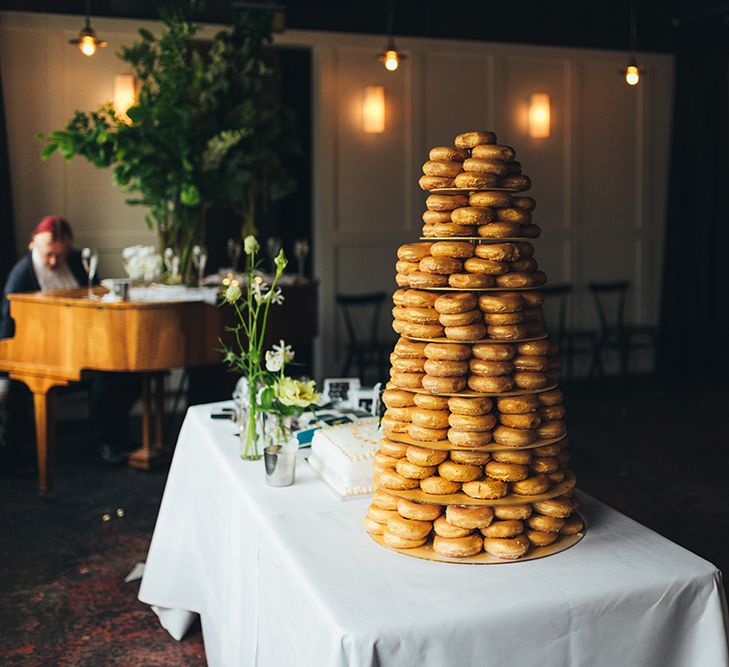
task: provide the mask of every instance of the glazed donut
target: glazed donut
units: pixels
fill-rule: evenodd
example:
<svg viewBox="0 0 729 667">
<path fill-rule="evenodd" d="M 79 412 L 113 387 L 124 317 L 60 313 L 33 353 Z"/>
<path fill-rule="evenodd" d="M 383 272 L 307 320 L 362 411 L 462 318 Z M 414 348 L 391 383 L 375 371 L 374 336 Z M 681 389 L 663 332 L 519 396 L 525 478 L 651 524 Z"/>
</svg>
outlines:
<svg viewBox="0 0 729 667">
<path fill-rule="evenodd" d="M 419 262 L 413 262 L 402 260 L 398 260 L 396 263 L 396 270 L 399 274 L 404 275 L 408 275 L 413 273 L 419 270 Z"/>
<path fill-rule="evenodd" d="M 407 459 L 412 463 L 419 466 L 436 466 L 445 461 L 448 456 L 448 452 L 439 450 L 434 450 L 416 446 L 409 445 L 406 454 Z"/>
<path fill-rule="evenodd" d="M 464 377 L 467 373 L 469 367 L 467 361 L 455 361 L 428 359 L 424 363 L 424 370 L 429 375 L 440 377 Z"/>
<path fill-rule="evenodd" d="M 467 326 L 476 323 L 482 323 L 483 317 L 481 311 L 477 310 L 474 310 L 463 313 L 458 313 L 448 314 L 444 313 L 439 315 L 439 320 L 440 324 L 447 328 L 452 327 L 456 327 Z"/>
<path fill-rule="evenodd" d="M 566 478 L 566 472 L 563 470 L 559 470 L 553 473 L 548 473 L 547 476 L 551 483 L 556 484 L 561 484 Z"/>
<path fill-rule="evenodd" d="M 390 374 L 393 385 L 398 388 L 405 389 L 409 389 L 420 388 L 422 385 L 422 381 L 425 377 L 425 373 L 408 373 L 393 371 L 391 370 Z"/>
<path fill-rule="evenodd" d="M 499 415 L 499 420 L 500 424 L 506 427 L 516 429 L 536 429 L 541 422 L 540 416 L 533 412 L 527 412 L 529 413 L 513 414 L 504 413 Z"/>
<path fill-rule="evenodd" d="M 451 223 L 451 211 L 438 211 L 426 209 L 422 215 L 422 219 L 424 223 L 431 225 L 438 223 Z"/>
<path fill-rule="evenodd" d="M 509 267 L 506 262 L 502 262 L 471 257 L 463 262 L 463 268 L 466 272 L 471 273 L 482 274 L 496 276 L 500 276 L 508 271 Z"/>
<path fill-rule="evenodd" d="M 450 257 L 439 257 L 427 256 L 422 259 L 419 266 L 421 271 L 426 273 L 448 275 L 460 272 L 463 268 L 463 262 L 458 259 Z"/>
<path fill-rule="evenodd" d="M 493 440 L 499 444 L 512 447 L 518 447 L 528 445 L 534 442 L 537 438 L 536 432 L 532 430 L 510 428 L 502 425 L 495 427 L 493 434 Z"/>
<path fill-rule="evenodd" d="M 401 358 L 393 353 L 390 358 L 392 369 L 399 372 L 414 373 L 424 373 L 424 366 L 426 359 L 420 358 Z"/>
<path fill-rule="evenodd" d="M 415 480 L 420 480 L 433 475 L 436 469 L 436 466 L 419 466 L 412 463 L 406 458 L 397 459 L 395 470 L 404 478 Z"/>
<path fill-rule="evenodd" d="M 481 447 L 490 443 L 492 438 L 490 431 L 466 431 L 453 429 L 449 429 L 447 437 L 449 442 L 454 446 L 458 447 L 471 448 Z"/>
<path fill-rule="evenodd" d="M 480 207 L 467 206 L 455 209 L 451 213 L 451 220 L 455 223 L 465 225 L 480 225 L 488 223 L 495 219 L 495 214 L 493 209 L 486 207 Z"/>
<path fill-rule="evenodd" d="M 558 536 L 558 533 L 551 533 L 533 530 L 527 530 L 525 534 L 532 545 L 538 547 L 548 546 L 555 542 Z"/>
<path fill-rule="evenodd" d="M 449 223 L 435 223 L 432 228 L 433 236 L 437 238 L 446 237 L 444 238 L 459 237 L 474 237 L 476 233 L 475 227 L 461 224 Z"/>
<path fill-rule="evenodd" d="M 495 451 L 491 453 L 492 459 L 497 462 L 502 463 L 518 464 L 519 465 L 526 466 L 530 464 L 532 459 L 531 451 L 527 450 L 517 450 L 505 450 Z"/>
<path fill-rule="evenodd" d="M 521 481 L 527 478 L 529 474 L 529 468 L 524 465 L 513 463 L 507 463 L 491 460 L 485 465 L 485 472 L 489 477 L 506 482 L 516 482 Z"/>
<path fill-rule="evenodd" d="M 566 434 L 566 426 L 564 422 L 560 420 L 555 420 L 553 421 L 543 421 L 537 429 L 537 432 L 540 438 L 547 439 L 559 438 Z"/>
<path fill-rule="evenodd" d="M 495 518 L 501 520 L 526 520 L 532 513 L 532 507 L 528 504 L 516 504 L 514 505 L 501 505 L 494 507 Z"/>
<path fill-rule="evenodd" d="M 448 279 L 447 275 L 433 274 L 421 271 L 417 271 L 407 276 L 408 280 L 408 285 L 415 288 L 432 287 L 444 287 L 448 285 Z"/>
<path fill-rule="evenodd" d="M 425 349 L 427 344 L 422 342 L 412 341 L 403 338 L 399 338 L 395 345 L 394 351 L 397 356 L 401 358 L 423 358 Z"/>
<path fill-rule="evenodd" d="M 539 393 L 537 396 L 539 403 L 544 406 L 550 406 L 559 405 L 563 403 L 564 397 L 563 392 L 559 389 L 555 389 Z"/>
<path fill-rule="evenodd" d="M 534 247 L 531 243 L 524 241 L 514 242 L 518 249 L 520 258 L 529 257 L 534 254 Z M 540 304 L 542 303 L 544 298 L 542 294 L 538 294 L 541 298 Z"/>
<path fill-rule="evenodd" d="M 463 558 L 473 556 L 482 551 L 482 539 L 476 535 L 471 535 L 455 538 L 447 538 L 436 535 L 433 540 L 432 547 L 434 552 L 446 557 L 453 558 Z"/>
<path fill-rule="evenodd" d="M 479 295 L 478 300 L 479 308 L 486 313 L 509 313 L 521 311 L 524 307 L 524 299 L 520 294 L 512 293 L 495 293 L 491 294 L 483 294 Z"/>
<path fill-rule="evenodd" d="M 429 428 L 410 424 L 407 431 L 408 435 L 415 440 L 422 442 L 438 442 L 447 438 L 448 429 L 442 428 Z"/>
<path fill-rule="evenodd" d="M 441 377 L 425 375 L 422 380 L 422 388 L 434 394 L 442 394 L 457 393 L 463 390 L 466 385 L 466 378 L 462 377 Z"/>
<path fill-rule="evenodd" d="M 405 299 L 405 295 L 408 290 L 404 289 L 398 289 L 393 293 L 392 298 L 394 305 L 399 306 L 406 306 Z"/>
<path fill-rule="evenodd" d="M 396 408 L 398 407 L 387 408 L 385 412 L 386 416 L 397 421 L 402 422 L 411 422 L 411 407 Z"/>
<path fill-rule="evenodd" d="M 497 218 L 502 221 L 515 222 L 521 224 L 530 224 L 532 219 L 531 213 L 527 210 L 509 207 L 507 208 L 503 208 L 497 209 Z"/>
<path fill-rule="evenodd" d="M 512 147 L 506 145 L 486 144 L 479 144 L 481 145 L 474 146 L 471 152 L 472 156 L 477 158 L 492 159 L 500 160 L 506 162 L 512 161 L 515 157 L 516 153 Z"/>
<path fill-rule="evenodd" d="M 451 211 L 454 209 L 468 205 L 468 198 L 462 195 L 448 195 L 430 194 L 426 200 L 426 206 L 429 210 L 442 211 Z"/>
<path fill-rule="evenodd" d="M 462 344 L 446 343 L 427 343 L 424 348 L 424 354 L 427 358 L 432 360 L 455 361 L 466 361 L 470 356 L 471 350 L 471 346 Z"/>
<path fill-rule="evenodd" d="M 438 296 L 434 303 L 434 307 L 437 312 L 443 314 L 453 314 L 462 313 L 474 310 L 478 306 L 479 300 L 475 294 L 466 292 L 464 293 L 455 293 L 445 294 Z"/>
<path fill-rule="evenodd" d="M 383 430 L 386 434 L 404 434 L 408 432 L 408 429 L 411 424 L 410 422 L 401 422 L 386 415 L 382 417 L 381 423 Z"/>
<path fill-rule="evenodd" d="M 483 475 L 483 467 L 475 465 L 455 463 L 451 461 L 445 461 L 438 466 L 438 473 L 440 477 L 449 481 L 458 482 L 462 483 L 480 479 Z"/>
<path fill-rule="evenodd" d="M 517 246 L 513 243 L 483 243 L 476 246 L 474 252 L 475 256 L 482 259 L 505 262 L 513 262 L 519 259 L 519 251 Z"/>
<path fill-rule="evenodd" d="M 397 501 L 397 510 L 400 516 L 406 519 L 418 521 L 432 522 L 442 514 L 443 507 L 439 505 L 426 503 L 416 503 L 400 497 Z"/>
<path fill-rule="evenodd" d="M 455 181 L 453 178 L 440 176 L 422 175 L 419 179 L 418 183 L 421 189 L 425 191 L 429 191 L 441 188 L 451 188 L 455 186 Z"/>
<path fill-rule="evenodd" d="M 366 514 L 367 518 L 381 524 L 387 524 L 390 518 L 398 515 L 396 508 L 393 510 L 388 510 L 372 504 L 369 507 Z"/>
<path fill-rule="evenodd" d="M 470 171 L 466 172 L 464 171 L 454 178 L 454 184 L 456 188 L 469 189 L 483 189 L 496 186 L 499 182 L 499 177 L 493 174 Z"/>
<path fill-rule="evenodd" d="M 529 273 L 537 271 L 538 267 L 536 260 L 532 257 L 528 257 L 521 259 L 517 260 L 510 263 L 510 272 L 525 272 Z"/>
<path fill-rule="evenodd" d="M 476 158 L 472 157 L 466 159 L 463 163 L 463 170 L 468 173 L 474 173 L 487 175 L 503 176 L 507 174 L 507 166 L 503 160 L 488 158 Z M 494 183 L 490 183 L 492 186 Z"/>
<path fill-rule="evenodd" d="M 522 533 L 524 529 L 523 522 L 518 520 L 505 520 L 503 521 L 494 521 L 488 526 L 480 529 L 482 534 L 484 537 L 505 539 L 506 538 L 512 538 Z"/>
<path fill-rule="evenodd" d="M 560 529 L 560 534 L 565 535 L 574 535 L 580 532 L 584 529 L 584 523 L 579 515 L 575 514 L 568 518 L 565 522 L 561 530 Z"/>
<path fill-rule="evenodd" d="M 513 387 L 513 379 L 509 376 L 501 376 L 491 377 L 474 375 L 468 378 L 468 387 L 475 392 L 479 393 L 496 394 L 510 391 Z"/>
<path fill-rule="evenodd" d="M 557 442 L 559 443 L 555 443 L 538 447 L 531 450 L 535 456 L 544 457 L 557 457 L 562 450 L 562 442 Z"/>
<path fill-rule="evenodd" d="M 492 361 L 475 358 L 470 360 L 468 364 L 471 372 L 476 375 L 490 377 L 502 376 L 509 375 L 513 369 L 513 364 L 509 361 Z"/>
<path fill-rule="evenodd" d="M 373 466 L 375 471 L 380 471 L 387 468 L 394 469 L 396 464 L 399 459 L 394 458 L 384 455 L 380 452 L 376 452 L 374 456 L 373 461 Z"/>
<path fill-rule="evenodd" d="M 477 192 L 471 193 L 468 199 L 468 205 L 472 207 L 490 207 L 497 208 L 508 207 L 512 205 L 512 198 L 510 194 L 505 192 L 491 191 L 485 192 Z"/>
<path fill-rule="evenodd" d="M 466 149 L 474 147 L 481 144 L 496 144 L 496 136 L 493 132 L 487 131 L 470 131 L 459 134 L 455 137 L 454 143 L 457 148 Z"/>
<path fill-rule="evenodd" d="M 547 492 L 551 485 L 550 480 L 544 475 L 536 475 L 512 484 L 512 490 L 514 494 L 529 496 L 538 495 Z"/>
<path fill-rule="evenodd" d="M 432 161 L 449 161 L 462 162 L 467 156 L 467 152 L 459 148 L 455 148 L 451 146 L 440 146 L 431 148 L 429 152 L 429 159 Z"/>
<path fill-rule="evenodd" d="M 464 537 L 471 534 L 474 531 L 451 525 L 446 519 L 445 515 L 442 515 L 434 521 L 433 529 L 437 536 L 448 538 L 455 538 Z"/>
<path fill-rule="evenodd" d="M 502 177 L 499 181 L 499 186 L 517 191 L 526 191 L 532 186 L 531 179 L 526 175 L 520 174 L 518 175 L 511 175 Z"/>
<path fill-rule="evenodd" d="M 490 555 L 501 560 L 515 560 L 521 558 L 526 555 L 530 547 L 530 541 L 525 535 L 521 534 L 515 537 L 507 539 L 488 537 L 484 538 L 484 550 Z"/>
<path fill-rule="evenodd" d="M 391 440 L 384 437 L 380 444 L 380 452 L 388 456 L 396 458 L 400 458 L 405 457 L 408 445 Z"/>
<path fill-rule="evenodd" d="M 562 420 L 566 414 L 566 408 L 562 405 L 556 405 L 552 406 L 541 406 L 538 411 L 541 418 L 547 421 Z"/>
<path fill-rule="evenodd" d="M 514 324 L 512 325 L 488 325 L 486 329 L 488 336 L 496 340 L 517 340 L 528 336 L 529 331 L 525 324 Z"/>
<path fill-rule="evenodd" d="M 479 343 L 472 346 L 472 354 L 474 358 L 481 359 L 487 361 L 508 361 L 512 359 L 515 352 L 513 346 L 508 344 Z"/>
<path fill-rule="evenodd" d="M 433 476 L 420 481 L 420 487 L 423 492 L 432 495 L 448 495 L 457 493 L 461 488 L 461 484 L 457 482 L 453 482 L 445 479 L 439 476 Z"/>
<path fill-rule="evenodd" d="M 413 398 L 414 402 L 417 407 L 432 410 L 448 410 L 448 398 L 446 397 L 435 396 L 426 394 L 415 394 Z"/>
<path fill-rule="evenodd" d="M 410 408 L 410 419 L 414 425 L 429 429 L 441 429 L 449 427 L 449 419 L 450 413 L 446 410 L 431 410 L 418 407 Z"/>
<path fill-rule="evenodd" d="M 393 317 L 400 320 L 417 324 L 439 324 L 439 313 L 433 308 L 425 308 L 411 307 L 395 306 L 392 310 Z"/>
<path fill-rule="evenodd" d="M 491 431 L 496 425 L 496 418 L 493 414 L 475 415 L 466 415 L 454 413 L 450 413 L 448 417 L 448 422 L 451 428 L 456 431 L 471 432 L 478 432 Z"/>
<path fill-rule="evenodd" d="M 492 455 L 488 452 L 461 450 L 452 450 L 449 454 L 450 460 L 456 463 L 484 466 L 490 459 Z"/>
<path fill-rule="evenodd" d="M 367 533 L 377 535 L 382 535 L 384 531 L 385 527 L 384 525 L 374 521 L 366 516 L 363 521 L 364 526 Z"/>
<path fill-rule="evenodd" d="M 396 284 L 400 287 L 408 287 L 410 284 L 410 280 L 408 275 L 397 272 L 395 278 Z"/>
<path fill-rule="evenodd" d="M 448 407 L 451 413 L 455 414 L 475 416 L 482 415 L 489 413 L 493 406 L 493 402 L 487 397 L 470 398 L 462 397 L 450 397 L 448 400 Z"/>
<path fill-rule="evenodd" d="M 526 225 L 520 225 L 519 230 L 519 235 L 523 237 L 530 238 L 538 238 L 541 234 L 541 229 L 538 225 L 534 224 L 528 224 Z"/>
<path fill-rule="evenodd" d="M 401 331 L 402 335 L 414 338 L 424 338 L 426 339 L 442 337 L 445 331 L 444 327 L 439 324 L 421 324 L 403 321 L 402 320 Z"/>
<path fill-rule="evenodd" d="M 477 235 L 482 238 L 495 238 L 497 239 L 519 237 L 521 229 L 519 223 L 515 223 L 500 221 L 483 224 L 477 227 Z"/>
<path fill-rule="evenodd" d="M 446 508 L 446 520 L 452 525 L 471 530 L 483 528 L 489 525 L 493 519 L 493 512 L 491 508 L 487 506 L 470 506 L 448 505 Z"/>
<path fill-rule="evenodd" d="M 496 277 L 496 284 L 498 287 L 513 288 L 531 287 L 537 285 L 535 277 L 536 273 L 509 272 Z M 412 276 L 417 274 L 410 274 L 412 283 Z"/>
<path fill-rule="evenodd" d="M 513 373 L 513 378 L 516 386 L 520 389 L 539 389 L 547 386 L 547 378 L 545 374 L 536 372 L 526 371 L 517 371 Z"/>
<path fill-rule="evenodd" d="M 419 484 L 418 479 L 409 479 L 403 476 L 395 470 L 388 468 L 380 472 L 380 486 L 383 486 L 387 489 L 391 489 L 395 491 L 405 491 L 408 489 L 417 489 Z"/>
<path fill-rule="evenodd" d="M 382 509 L 389 510 L 396 510 L 398 505 L 399 498 L 385 492 L 380 489 L 376 489 L 373 493 L 372 502 L 373 505 Z"/>
<path fill-rule="evenodd" d="M 448 280 L 448 286 L 460 289 L 475 289 L 492 287 L 494 284 L 494 277 L 492 276 L 481 274 L 452 274 Z"/>
<path fill-rule="evenodd" d="M 438 160 L 432 160 L 432 159 L 425 162 L 422 168 L 423 174 L 430 176 L 435 176 L 452 178 L 454 177 L 463 170 L 463 166 L 462 161 Z"/>
<path fill-rule="evenodd" d="M 386 546 L 396 549 L 406 549 L 415 548 L 421 546 L 426 542 L 426 537 L 418 540 L 412 540 L 390 533 L 386 527 L 382 534 L 383 540 Z"/>
<path fill-rule="evenodd" d="M 504 482 L 489 478 L 485 478 L 480 480 L 468 482 L 462 485 L 462 492 L 471 497 L 477 499 L 487 499 L 489 500 L 501 498 L 507 495 L 508 491 L 508 485 Z"/>
<path fill-rule="evenodd" d="M 534 198 L 527 196 L 512 196 L 512 202 L 513 206 L 531 211 L 533 211 L 536 207 L 536 202 Z"/>
<path fill-rule="evenodd" d="M 420 260 L 429 255 L 432 244 L 426 242 L 424 243 L 415 243 L 405 244 L 399 247 L 397 254 L 398 259 L 407 262 L 420 262 Z"/>
<path fill-rule="evenodd" d="M 405 307 L 428 308 L 433 308 L 438 297 L 437 293 L 430 292 L 422 290 L 410 289 L 402 290 L 403 294 L 400 296 L 401 306 Z"/>
<path fill-rule="evenodd" d="M 560 519 L 565 519 L 569 517 L 572 512 L 571 501 L 567 498 L 558 497 L 552 499 L 534 502 L 532 507 L 538 512 L 543 515 Z M 544 530 L 533 525 L 532 527 L 538 530 Z"/>
<path fill-rule="evenodd" d="M 414 406 L 413 395 L 411 392 L 395 389 L 386 389 L 382 395 L 382 402 L 388 407 L 399 408 Z"/>
<path fill-rule="evenodd" d="M 487 326 L 498 326 L 519 324 L 525 319 L 524 311 L 519 312 L 509 313 L 483 313 L 483 320 Z"/>
<path fill-rule="evenodd" d="M 517 414 L 523 414 L 536 411 L 539 405 L 539 399 L 538 395 L 530 394 L 518 396 L 502 397 L 497 400 L 497 407 L 500 413 Z"/>
<path fill-rule="evenodd" d="M 434 243 L 431 249 L 431 253 L 432 257 L 441 258 L 439 257 L 465 259 L 473 256 L 475 251 L 473 243 L 466 241 L 444 241 Z"/>
<path fill-rule="evenodd" d="M 445 336 L 449 339 L 459 341 L 478 341 L 485 337 L 487 329 L 481 322 L 471 324 L 458 326 L 445 326 Z"/>
<path fill-rule="evenodd" d="M 387 523 L 387 531 L 392 534 L 410 540 L 418 540 L 426 537 L 432 529 L 432 522 L 405 518 L 397 514 L 389 519 Z"/>
<path fill-rule="evenodd" d="M 549 367 L 549 360 L 547 357 L 519 355 L 514 358 L 513 362 L 515 370 L 524 371 L 537 372 L 544 373 Z"/>
</svg>

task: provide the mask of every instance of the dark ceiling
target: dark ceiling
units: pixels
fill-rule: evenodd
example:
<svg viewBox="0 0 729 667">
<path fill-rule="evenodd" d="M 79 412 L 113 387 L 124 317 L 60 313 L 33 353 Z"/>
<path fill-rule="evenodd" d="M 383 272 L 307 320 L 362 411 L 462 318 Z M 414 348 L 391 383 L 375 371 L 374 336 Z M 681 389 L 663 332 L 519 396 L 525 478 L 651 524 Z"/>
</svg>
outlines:
<svg viewBox="0 0 729 667">
<path fill-rule="evenodd" d="M 393 32 L 397 35 L 623 50 L 629 50 L 631 0 L 595 1 L 558 0 L 551 2 L 540 0 L 517 0 L 497 2 L 474 0 L 394 0 Z M 286 9 L 286 24 L 289 29 L 316 30 L 378 34 L 387 34 L 388 0 L 371 0 L 364 2 L 345 2 L 334 0 L 281 0 Z M 637 51 L 672 52 L 676 22 L 710 14 L 720 20 L 729 13 L 729 2 L 713 0 L 632 0 L 637 25 Z M 142 0 L 91 0 L 91 16 L 155 19 L 161 6 L 189 5 L 189 0 L 175 0 L 159 3 Z M 69 14 L 84 14 L 85 0 L 0 0 L 0 9 Z M 198 22 L 225 23 L 231 21 L 233 1 L 229 0 L 207 0 L 202 11 L 194 17 Z"/>
</svg>

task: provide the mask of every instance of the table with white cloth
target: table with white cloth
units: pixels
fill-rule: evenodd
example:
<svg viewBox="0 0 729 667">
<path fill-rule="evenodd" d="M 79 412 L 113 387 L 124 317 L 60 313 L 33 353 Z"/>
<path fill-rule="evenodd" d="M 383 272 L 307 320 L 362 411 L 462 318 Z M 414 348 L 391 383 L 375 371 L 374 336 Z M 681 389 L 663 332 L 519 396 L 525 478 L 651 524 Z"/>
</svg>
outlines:
<svg viewBox="0 0 729 667">
<path fill-rule="evenodd" d="M 211 412 L 225 403 L 189 408 L 180 434 L 148 556 L 139 598 L 152 606 L 170 635 L 179 640 L 199 613 L 208 663 L 214 666 L 310 667 L 349 666 L 365 667 L 530 666 L 727 666 L 726 606 L 720 573 L 714 566 L 585 494 L 580 495 L 588 533 L 577 545 L 557 555 L 533 561 L 487 565 L 449 564 L 414 559 L 383 548 L 368 537 L 361 524 L 370 498 L 341 502 L 303 459 L 298 462 L 296 484 L 287 488 L 267 487 L 263 462 L 241 461 L 235 424 L 210 418 Z"/>
</svg>

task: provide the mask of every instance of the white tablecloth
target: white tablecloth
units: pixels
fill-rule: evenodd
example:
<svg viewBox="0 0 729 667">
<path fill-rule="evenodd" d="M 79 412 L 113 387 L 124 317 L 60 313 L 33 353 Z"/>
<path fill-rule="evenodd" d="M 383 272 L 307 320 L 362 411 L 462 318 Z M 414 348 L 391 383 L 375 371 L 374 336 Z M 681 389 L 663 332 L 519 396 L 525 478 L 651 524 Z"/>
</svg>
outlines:
<svg viewBox="0 0 729 667">
<path fill-rule="evenodd" d="M 234 424 L 208 418 L 212 406 L 190 408 L 179 438 L 138 598 L 156 607 L 163 625 L 179 640 L 196 613 L 200 615 L 209 665 L 278 667 L 360 667 L 541 666 L 657 666 L 727 666 L 726 608 L 719 571 L 712 565 L 584 494 L 582 511 L 590 528 L 580 544 L 558 555 L 531 562 L 480 566 L 426 562 L 390 552 L 369 539 L 361 526 L 368 499 L 340 502 L 302 460 L 298 465 L 296 485 L 284 489 L 265 486 L 263 462 L 241 462 Z"/>
</svg>

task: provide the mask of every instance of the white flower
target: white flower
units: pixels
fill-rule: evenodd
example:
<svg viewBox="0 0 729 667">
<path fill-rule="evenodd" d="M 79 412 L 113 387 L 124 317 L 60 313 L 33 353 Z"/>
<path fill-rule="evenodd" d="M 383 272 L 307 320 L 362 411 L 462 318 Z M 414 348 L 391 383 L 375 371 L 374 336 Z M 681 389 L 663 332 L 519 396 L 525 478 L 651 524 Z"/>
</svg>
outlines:
<svg viewBox="0 0 729 667">
<path fill-rule="evenodd" d="M 269 372 L 276 373 L 280 371 L 283 366 L 284 362 L 282 355 L 276 351 L 271 350 L 266 352 L 265 359 L 265 364 L 266 368 Z"/>
<path fill-rule="evenodd" d="M 284 340 L 280 340 L 278 345 L 272 345 L 272 351 L 282 357 L 284 364 L 291 363 L 294 359 L 295 354 L 291 346 L 285 344 Z"/>
<path fill-rule="evenodd" d="M 268 296 L 270 297 L 272 303 L 278 305 L 282 305 L 284 301 L 284 297 L 280 288 L 276 288 L 273 292 L 270 292 Z"/>
<path fill-rule="evenodd" d="M 258 250 L 260 246 L 256 239 L 253 235 L 248 235 L 244 240 L 244 250 L 245 254 L 250 255 L 255 254 Z"/>
<path fill-rule="evenodd" d="M 137 245 L 123 249 L 122 254 L 125 269 L 129 277 L 134 281 L 139 281 L 144 280 L 150 282 L 156 279 L 159 275 L 161 267 L 161 259 L 154 246 L 145 246 Z"/>
<path fill-rule="evenodd" d="M 238 284 L 230 284 L 227 288 L 225 294 L 225 300 L 229 303 L 235 303 L 240 298 L 241 294 L 240 288 Z"/>
<path fill-rule="evenodd" d="M 267 294 L 269 291 L 269 285 L 263 281 L 259 281 L 254 279 L 251 289 L 254 298 L 259 305 L 263 300 L 267 298 Z"/>
</svg>

